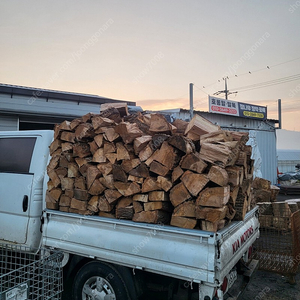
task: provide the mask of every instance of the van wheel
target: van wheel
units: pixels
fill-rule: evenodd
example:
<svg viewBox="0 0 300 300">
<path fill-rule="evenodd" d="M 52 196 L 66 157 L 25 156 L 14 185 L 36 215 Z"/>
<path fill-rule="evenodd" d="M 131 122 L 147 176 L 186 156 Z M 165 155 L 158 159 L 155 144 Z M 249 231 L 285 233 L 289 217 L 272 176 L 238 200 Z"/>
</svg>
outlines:
<svg viewBox="0 0 300 300">
<path fill-rule="evenodd" d="M 76 275 L 74 280 L 72 292 L 74 300 L 130 300 L 127 289 L 120 275 L 113 267 L 103 263 L 97 262 L 90 262 L 85 265 L 80 269 Z"/>
</svg>

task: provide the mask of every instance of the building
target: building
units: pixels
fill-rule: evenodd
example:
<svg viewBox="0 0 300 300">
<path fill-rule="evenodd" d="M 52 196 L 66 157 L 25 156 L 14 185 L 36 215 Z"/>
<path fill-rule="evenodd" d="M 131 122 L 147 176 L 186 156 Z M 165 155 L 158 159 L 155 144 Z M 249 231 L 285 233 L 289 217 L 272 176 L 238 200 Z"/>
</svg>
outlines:
<svg viewBox="0 0 300 300">
<path fill-rule="evenodd" d="M 295 172 L 296 170 L 296 165 L 299 165 L 300 163 L 300 150 L 287 150 L 279 149 L 277 150 L 278 160 L 278 172 L 280 173 Z"/>
<path fill-rule="evenodd" d="M 100 105 L 104 103 L 119 102 L 125 102 L 130 106 L 135 106 L 136 102 L 111 99 L 102 97 L 95 95 L 91 95 L 42 89 L 4 84 L 0 84 L 0 130 L 19 130 L 42 129 L 53 129 L 54 123 L 60 123 L 65 120 L 71 120 L 90 112 L 96 113 L 100 113 Z"/>
</svg>

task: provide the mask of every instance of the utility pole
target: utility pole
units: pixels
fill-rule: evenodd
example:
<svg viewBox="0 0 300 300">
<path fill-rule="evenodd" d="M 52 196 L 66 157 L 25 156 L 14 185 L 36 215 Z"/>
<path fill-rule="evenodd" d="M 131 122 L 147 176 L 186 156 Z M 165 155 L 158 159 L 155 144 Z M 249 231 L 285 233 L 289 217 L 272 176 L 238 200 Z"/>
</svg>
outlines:
<svg viewBox="0 0 300 300">
<path fill-rule="evenodd" d="M 229 92 L 228 88 L 227 87 L 227 81 L 228 77 L 226 77 L 222 79 L 225 81 L 225 89 L 221 91 L 216 92 L 215 94 L 214 92 L 214 95 L 218 95 L 224 93 L 225 95 L 225 99 L 228 100 L 228 95 L 236 93 L 239 93 L 237 92 Z"/>
<path fill-rule="evenodd" d="M 190 103 L 190 121 L 193 117 L 193 83 L 190 83 L 189 86 Z"/>
</svg>

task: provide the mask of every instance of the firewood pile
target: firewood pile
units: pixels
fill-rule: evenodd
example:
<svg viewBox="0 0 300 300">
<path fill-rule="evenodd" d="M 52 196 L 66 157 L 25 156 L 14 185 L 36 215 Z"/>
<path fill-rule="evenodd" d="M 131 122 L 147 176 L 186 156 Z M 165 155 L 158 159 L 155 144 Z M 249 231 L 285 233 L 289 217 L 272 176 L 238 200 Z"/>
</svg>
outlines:
<svg viewBox="0 0 300 300">
<path fill-rule="evenodd" d="M 97 114 L 87 114 L 70 122 L 66 121 L 54 127 L 54 139 L 50 147 L 51 159 L 46 170 L 49 177 L 46 204 L 47 208 L 72 213 L 130 220 L 149 223 L 162 223 L 185 228 L 217 231 L 233 220 L 243 220 L 246 213 L 250 208 L 250 198 L 253 169 L 253 162 L 250 158 L 251 154 L 251 147 L 246 145 L 248 133 L 225 131 L 197 114 L 189 123 L 176 119 L 171 125 L 162 114 L 129 114 L 126 105 L 115 107 L 107 105 L 107 109 Z"/>
</svg>

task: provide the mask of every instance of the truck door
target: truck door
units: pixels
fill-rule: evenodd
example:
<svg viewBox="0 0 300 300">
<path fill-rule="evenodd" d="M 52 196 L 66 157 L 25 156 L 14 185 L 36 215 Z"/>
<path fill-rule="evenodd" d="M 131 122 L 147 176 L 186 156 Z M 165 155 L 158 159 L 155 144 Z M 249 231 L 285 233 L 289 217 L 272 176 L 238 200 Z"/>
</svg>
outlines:
<svg viewBox="0 0 300 300">
<path fill-rule="evenodd" d="M 0 140 L 0 240 L 17 243 L 25 243 L 27 238 L 27 233 L 29 218 L 31 194 L 34 174 L 30 173 L 30 168 L 33 151 L 36 141 L 36 137 L 1 137 Z"/>
</svg>

